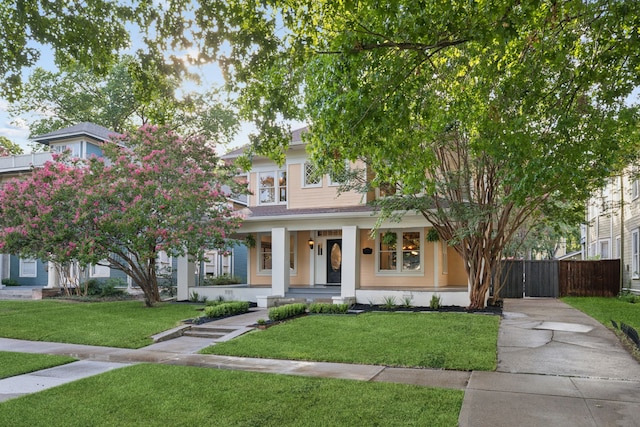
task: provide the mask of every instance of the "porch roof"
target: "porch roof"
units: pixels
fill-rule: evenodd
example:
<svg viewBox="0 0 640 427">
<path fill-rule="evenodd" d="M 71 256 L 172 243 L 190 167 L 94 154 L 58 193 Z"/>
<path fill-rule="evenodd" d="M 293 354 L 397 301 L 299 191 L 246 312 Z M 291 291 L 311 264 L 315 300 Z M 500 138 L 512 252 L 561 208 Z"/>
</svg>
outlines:
<svg viewBox="0 0 640 427">
<path fill-rule="evenodd" d="M 374 207 L 367 205 L 362 205 L 346 207 L 307 208 L 303 209 L 288 209 L 286 205 L 268 205 L 264 206 L 254 206 L 241 211 L 245 214 L 245 220 L 261 220 L 273 217 L 300 217 L 304 216 L 308 217 L 319 216 L 337 216 L 341 215 L 350 216 L 361 214 L 368 216 L 372 216 L 375 212 Z"/>
</svg>

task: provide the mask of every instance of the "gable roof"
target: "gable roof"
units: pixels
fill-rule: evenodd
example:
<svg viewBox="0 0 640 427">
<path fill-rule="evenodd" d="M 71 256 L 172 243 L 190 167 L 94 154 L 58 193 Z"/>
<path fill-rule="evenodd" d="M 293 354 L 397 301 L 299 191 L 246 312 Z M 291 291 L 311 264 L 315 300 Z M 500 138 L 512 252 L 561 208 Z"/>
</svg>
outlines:
<svg viewBox="0 0 640 427">
<path fill-rule="evenodd" d="M 290 147 L 293 146 L 299 146 L 304 144 L 302 139 L 302 135 L 310 131 L 308 126 L 304 126 L 304 127 L 291 131 L 291 139 L 289 143 Z M 246 144 L 242 146 L 229 152 L 222 156 L 222 159 L 233 159 L 239 157 L 244 154 L 246 150 L 250 147 L 250 144 Z"/>
<path fill-rule="evenodd" d="M 76 125 L 31 138 L 34 141 L 46 145 L 59 140 L 82 136 L 86 136 L 101 142 L 109 139 L 109 138 L 116 133 L 102 126 L 87 122 L 83 122 Z"/>
</svg>

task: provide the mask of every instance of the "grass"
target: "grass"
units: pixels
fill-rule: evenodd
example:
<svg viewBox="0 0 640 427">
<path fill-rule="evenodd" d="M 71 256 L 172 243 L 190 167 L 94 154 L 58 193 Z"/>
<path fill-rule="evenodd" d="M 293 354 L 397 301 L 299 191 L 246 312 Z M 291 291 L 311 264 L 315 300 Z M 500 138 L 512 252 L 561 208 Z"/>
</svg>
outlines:
<svg viewBox="0 0 640 427">
<path fill-rule="evenodd" d="M 180 320 L 196 317 L 198 313 L 193 305 L 164 303 L 147 309 L 141 301 L 102 302 L 88 303 L 43 300 L 41 301 L 0 301 L 0 336 L 7 338 L 118 347 L 123 348 L 139 348 L 152 343 L 151 335 L 177 326 Z"/>
<path fill-rule="evenodd" d="M 496 354 L 499 317 L 495 316 L 460 313 L 367 313 L 356 316 L 307 316 L 289 321 L 263 331 L 255 331 L 233 340 L 204 349 L 201 353 L 250 357 L 337 362 L 412 367 L 426 367 L 459 370 L 494 370 L 496 366 Z"/>
<path fill-rule="evenodd" d="M 74 358 L 63 356 L 9 352 L 0 351 L 0 379 L 37 371 L 72 362 L 76 360 Z"/>
<path fill-rule="evenodd" d="M 613 329 L 611 322 L 612 319 L 618 323 L 623 322 L 635 328 L 640 330 L 640 304 L 632 304 L 617 298 L 599 297 L 563 297 L 562 301 L 582 311 L 597 320 L 608 328 Z"/>
<path fill-rule="evenodd" d="M 410 385 L 302 377 L 162 365 L 135 365 L 78 381 L 0 404 L 0 425 L 23 426 L 45 425 L 50 426 L 185 426 L 206 425 L 229 426 L 305 426 L 309 425 L 340 426 L 364 425 L 369 426 L 456 426 L 463 397 L 463 391 L 435 389 Z"/>
</svg>

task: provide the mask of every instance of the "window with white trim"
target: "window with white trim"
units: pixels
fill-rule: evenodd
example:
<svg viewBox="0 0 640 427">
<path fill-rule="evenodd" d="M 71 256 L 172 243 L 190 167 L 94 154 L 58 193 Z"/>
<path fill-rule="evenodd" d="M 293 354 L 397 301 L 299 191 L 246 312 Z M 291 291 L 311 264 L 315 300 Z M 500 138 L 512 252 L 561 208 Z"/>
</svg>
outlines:
<svg viewBox="0 0 640 427">
<path fill-rule="evenodd" d="M 588 257 L 590 257 L 591 258 L 596 256 L 597 255 L 596 250 L 596 243 L 592 243 L 589 245 L 588 252 Z"/>
<path fill-rule="evenodd" d="M 610 257 L 609 246 L 609 240 L 601 240 L 599 243 L 599 254 L 601 259 L 609 259 Z"/>
<path fill-rule="evenodd" d="M 56 153 L 63 153 L 68 150 L 71 156 L 74 157 L 83 158 L 82 142 L 76 142 L 72 143 L 51 144 L 51 150 Z"/>
<path fill-rule="evenodd" d="M 640 278 L 640 230 L 637 229 L 632 231 L 632 240 L 631 244 L 632 260 L 632 278 L 636 279 Z"/>
<path fill-rule="evenodd" d="M 37 277 L 37 260 L 30 258 L 19 258 L 19 273 L 20 277 Z"/>
<path fill-rule="evenodd" d="M 111 277 L 110 276 L 110 269 L 106 260 L 102 260 L 99 264 L 91 265 L 90 270 L 90 277 L 95 278 Z"/>
<path fill-rule="evenodd" d="M 258 233 L 257 245 L 258 253 L 258 273 L 270 274 L 272 270 L 272 261 L 273 257 L 272 250 L 272 238 L 271 233 Z M 297 232 L 290 232 L 289 236 L 290 240 L 289 245 L 289 251 L 290 273 L 295 275 L 296 271 L 297 259 Z"/>
<path fill-rule="evenodd" d="M 378 273 L 409 274 L 422 274 L 424 260 L 422 246 L 423 234 L 421 230 L 404 230 L 400 231 L 392 230 L 388 230 L 377 233 L 377 269 Z"/>
<path fill-rule="evenodd" d="M 322 179 L 323 175 L 317 167 L 316 165 L 306 162 L 308 163 L 304 163 L 304 169 L 303 185 L 305 188 L 318 187 L 322 187 Z"/>
<path fill-rule="evenodd" d="M 637 166 L 631 168 L 630 173 L 628 179 L 630 183 L 631 191 L 631 199 L 637 199 L 640 195 L 640 187 L 639 174 L 640 170 Z M 622 182 L 622 177 L 621 180 Z"/>
<path fill-rule="evenodd" d="M 286 172 L 282 170 L 277 171 L 261 172 L 258 175 L 258 180 L 259 204 L 275 204 L 286 203 L 287 199 L 287 181 Z"/>
<path fill-rule="evenodd" d="M 328 176 L 328 186 L 339 186 L 345 183 L 345 179 L 348 175 L 350 168 L 349 162 L 345 160 L 343 169 L 329 171 Z"/>
<path fill-rule="evenodd" d="M 396 184 L 392 183 L 385 182 L 381 183 L 380 183 L 379 187 L 376 189 L 378 198 L 382 198 L 386 197 L 393 196 L 396 194 L 397 190 Z"/>
</svg>

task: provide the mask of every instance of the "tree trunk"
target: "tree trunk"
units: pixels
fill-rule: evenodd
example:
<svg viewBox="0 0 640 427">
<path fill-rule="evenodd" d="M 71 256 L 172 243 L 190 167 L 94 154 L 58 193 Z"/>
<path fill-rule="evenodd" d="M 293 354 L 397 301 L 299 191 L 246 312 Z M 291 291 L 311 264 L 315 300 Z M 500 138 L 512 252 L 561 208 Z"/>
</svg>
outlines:
<svg viewBox="0 0 640 427">
<path fill-rule="evenodd" d="M 486 302 L 493 275 L 494 269 L 499 264 L 500 252 L 495 250 L 495 243 L 492 239 L 478 238 L 471 237 L 462 241 L 462 245 L 456 248 L 463 258 L 469 282 L 470 290 L 470 304 L 468 308 L 471 310 L 479 310 L 486 308 Z"/>
</svg>

